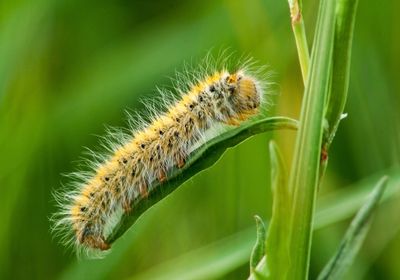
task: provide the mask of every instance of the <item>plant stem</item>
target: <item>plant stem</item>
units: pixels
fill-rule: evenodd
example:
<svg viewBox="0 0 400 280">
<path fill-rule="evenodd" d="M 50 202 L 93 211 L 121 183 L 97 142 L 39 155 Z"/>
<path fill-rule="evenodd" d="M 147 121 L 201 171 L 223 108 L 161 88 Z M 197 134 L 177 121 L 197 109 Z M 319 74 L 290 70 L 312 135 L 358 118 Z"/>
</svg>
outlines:
<svg viewBox="0 0 400 280">
<path fill-rule="evenodd" d="M 329 126 L 326 135 L 327 139 L 325 139 L 327 147 L 328 149 L 332 142 L 342 117 L 347 98 L 348 88 L 350 73 L 351 52 L 355 18 L 358 2 L 358 0 L 338 0 L 336 10 L 335 34 L 333 55 L 332 78 L 332 82 L 327 110 L 325 118 L 326 118 Z"/>
<path fill-rule="evenodd" d="M 319 180 L 319 173 L 323 127 L 323 122 L 329 82 L 333 43 L 334 20 L 335 0 L 321 0 L 311 62 L 311 67 L 305 88 L 305 92 L 301 110 L 299 131 L 297 137 L 294 158 L 289 181 L 290 190 L 293 194 L 293 211 L 291 217 L 291 224 L 290 249 L 291 255 L 288 279 L 307 279 L 308 275 L 313 221 L 317 188 Z"/>
<path fill-rule="evenodd" d="M 343 115 L 344 108 L 347 100 L 348 88 L 350 73 L 351 51 L 356 12 L 358 3 L 358 0 L 337 0 L 335 15 L 335 29 L 332 65 L 331 83 L 325 118 L 325 128 L 322 147 L 323 151 L 321 158 L 321 164 L 320 179 L 325 172 L 328 162 L 329 149 L 337 130 Z"/>
<path fill-rule="evenodd" d="M 309 69 L 309 51 L 306 36 L 305 27 L 301 11 L 301 4 L 296 0 L 289 0 L 289 5 L 291 17 L 291 22 L 292 28 L 294 35 L 298 54 L 304 86 L 307 80 Z"/>
</svg>

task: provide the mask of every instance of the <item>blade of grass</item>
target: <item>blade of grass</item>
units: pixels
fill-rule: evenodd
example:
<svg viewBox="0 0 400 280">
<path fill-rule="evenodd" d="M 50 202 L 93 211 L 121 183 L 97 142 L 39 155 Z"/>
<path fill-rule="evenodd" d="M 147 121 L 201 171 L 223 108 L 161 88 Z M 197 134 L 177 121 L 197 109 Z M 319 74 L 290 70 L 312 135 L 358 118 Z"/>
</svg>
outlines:
<svg viewBox="0 0 400 280">
<path fill-rule="evenodd" d="M 320 6 L 311 62 L 311 67 L 306 86 L 300 117 L 299 131 L 296 142 L 294 159 L 289 180 L 290 191 L 293 193 L 293 210 L 291 220 L 290 252 L 291 252 L 290 266 L 288 275 L 288 279 L 307 279 L 308 273 L 310 254 L 312 230 L 317 187 L 318 183 L 323 126 L 323 117 L 329 81 L 329 72 L 331 64 L 331 57 L 333 41 L 334 19 L 334 7 L 335 1 L 331 0 L 322 0 Z"/>
<path fill-rule="evenodd" d="M 297 122 L 293 119 L 282 117 L 274 117 L 260 120 L 229 131 L 211 140 L 193 152 L 185 165 L 182 169 L 175 169 L 169 174 L 167 182 L 161 186 L 155 185 L 151 187 L 147 198 L 139 203 L 134 202 L 132 206 L 132 210 L 130 215 L 124 215 L 119 223 L 109 237 L 107 242 L 112 243 L 122 235 L 143 213 L 180 186 L 183 183 L 194 175 L 211 166 L 219 159 L 228 148 L 235 146 L 252 136 L 272 130 L 283 129 L 297 129 Z"/>
<path fill-rule="evenodd" d="M 296 44 L 297 50 L 298 55 L 304 84 L 306 83 L 309 70 L 309 52 L 304 23 L 302 15 L 302 5 L 301 1 L 295 0 L 288 0 L 289 5 L 291 18 L 291 23 L 294 36 Z"/>
<path fill-rule="evenodd" d="M 248 280 L 268 280 L 269 278 L 269 273 L 267 265 L 267 258 L 265 254 L 264 256 L 259 262 L 248 278 Z"/>
<path fill-rule="evenodd" d="M 257 265 L 261 260 L 263 257 L 265 253 L 265 246 L 266 232 L 266 228 L 264 223 L 261 218 L 257 215 L 254 216 L 256 222 L 257 236 L 256 242 L 253 248 L 250 258 L 250 273 L 252 273 L 255 269 Z"/>
<path fill-rule="evenodd" d="M 290 231 L 288 220 L 290 220 L 290 210 L 292 206 L 291 201 L 291 197 L 288 189 L 286 169 L 282 156 L 275 142 L 271 141 L 269 146 L 271 161 L 271 183 L 273 194 L 273 205 L 271 221 L 268 230 L 266 245 L 267 263 L 270 279 L 285 279 L 288 271 L 289 263 L 288 264 L 289 256 L 288 232 Z"/>
<path fill-rule="evenodd" d="M 325 117 L 329 126 L 326 135 L 327 139 L 325 139 L 327 147 L 329 147 L 334 137 L 342 117 L 347 98 L 350 73 L 351 51 L 352 47 L 353 35 L 358 0 L 338 0 L 337 2 L 335 14 L 335 29 L 333 55 L 332 74 L 332 78 L 329 98 L 327 110 Z"/>
<path fill-rule="evenodd" d="M 318 201 L 318 205 L 323 207 L 318 207 L 319 211 L 317 213 L 315 219 L 321 221 L 321 226 L 325 226 L 327 224 L 331 224 L 331 219 L 335 219 L 337 215 L 345 217 L 350 213 L 356 213 L 361 206 L 363 205 L 368 194 L 372 192 L 377 181 L 386 173 L 390 179 L 386 190 L 383 197 L 383 201 L 384 201 L 399 194 L 400 190 L 400 172 L 399 168 L 391 168 L 393 169 L 388 169 L 370 176 L 362 180 L 355 184 L 346 187 L 329 194 L 322 196 Z"/>
<path fill-rule="evenodd" d="M 343 113 L 347 98 L 350 73 L 351 51 L 356 11 L 358 3 L 358 0 L 338 0 L 337 3 L 335 13 L 335 27 L 334 44 L 332 58 L 332 66 L 331 83 L 329 91 L 329 96 L 325 118 L 323 139 L 321 161 L 320 178 L 322 178 L 325 172 L 328 162 L 328 157 L 329 149 L 338 128 L 340 122 L 343 118 Z"/>
<path fill-rule="evenodd" d="M 388 179 L 387 175 L 380 179 L 364 206 L 360 209 L 350 225 L 336 253 L 335 254 L 324 268 L 318 278 L 318 280 L 331 279 L 342 279 L 345 273 L 354 260 L 367 234 L 370 227 L 373 215 L 384 192 Z"/>
</svg>

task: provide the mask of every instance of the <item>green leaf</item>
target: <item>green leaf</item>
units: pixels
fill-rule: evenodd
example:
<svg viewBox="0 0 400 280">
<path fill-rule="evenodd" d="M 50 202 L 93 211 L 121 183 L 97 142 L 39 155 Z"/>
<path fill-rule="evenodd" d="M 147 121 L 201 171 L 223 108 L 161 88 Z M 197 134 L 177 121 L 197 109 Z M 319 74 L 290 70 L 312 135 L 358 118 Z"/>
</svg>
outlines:
<svg viewBox="0 0 400 280">
<path fill-rule="evenodd" d="M 387 175 L 380 179 L 370 197 L 364 205 L 359 211 L 351 223 L 336 253 L 335 254 L 324 268 L 318 278 L 319 280 L 328 279 L 343 279 L 344 274 L 353 262 L 365 238 L 370 227 L 373 215 L 384 192 L 388 179 Z"/>
<path fill-rule="evenodd" d="M 290 224 L 286 221 L 290 220 L 291 198 L 288 188 L 286 170 L 282 156 L 276 144 L 272 140 L 269 145 L 271 161 L 271 183 L 273 194 L 273 203 L 272 216 L 268 231 L 266 243 L 267 263 L 268 270 L 270 274 L 270 279 L 276 279 L 280 278 L 284 279 L 286 277 L 289 265 L 288 261 L 289 257 L 289 245 L 288 234 L 290 231 Z"/>
<path fill-rule="evenodd" d="M 257 266 L 258 269 L 253 269 L 251 270 L 251 274 L 248 280 L 268 280 L 267 276 L 266 276 L 259 271 L 262 271 L 262 266 L 265 266 L 265 261 L 266 257 L 264 255 L 264 257 Z"/>
<path fill-rule="evenodd" d="M 319 172 L 323 125 L 324 112 L 330 77 L 330 70 L 332 55 L 334 23 L 334 14 L 335 0 L 322 0 L 320 6 L 311 59 L 311 66 L 306 86 L 302 105 L 293 163 L 289 179 L 290 190 L 293 194 L 293 212 L 291 218 L 290 252 L 291 252 L 290 264 L 288 279 L 307 279 L 310 256 L 312 229 L 317 188 L 319 180 Z"/>
<path fill-rule="evenodd" d="M 332 78 L 329 98 L 327 110 L 325 117 L 329 126 L 326 135 L 327 146 L 330 145 L 334 137 L 342 117 L 347 98 L 348 88 L 350 73 L 351 52 L 353 37 L 353 33 L 358 0 L 338 0 L 337 2 L 335 16 L 335 29 L 333 55 Z"/>
<path fill-rule="evenodd" d="M 264 223 L 260 217 L 256 215 L 254 217 L 256 222 L 257 236 L 256 242 L 253 248 L 250 259 L 250 270 L 251 272 L 255 269 L 257 265 L 261 260 L 265 254 L 265 249 L 266 229 Z"/>
<path fill-rule="evenodd" d="M 309 69 L 310 60 L 305 28 L 302 12 L 302 0 L 288 0 L 290 10 L 292 29 L 296 44 L 298 56 L 300 64 L 303 80 L 304 85 L 307 80 Z"/>
<path fill-rule="evenodd" d="M 269 131 L 280 129 L 297 129 L 297 121 L 286 117 L 273 117 L 259 120 L 228 131 L 212 139 L 193 152 L 185 165 L 182 169 L 173 169 L 168 176 L 168 180 L 161 185 L 157 182 L 150 189 L 148 197 L 141 201 L 133 203 L 131 214 L 123 216 L 118 224 L 107 240 L 111 244 L 132 226 L 143 213 L 176 189 L 188 179 L 216 163 L 226 150 L 237 145 L 252 136 Z"/>
</svg>

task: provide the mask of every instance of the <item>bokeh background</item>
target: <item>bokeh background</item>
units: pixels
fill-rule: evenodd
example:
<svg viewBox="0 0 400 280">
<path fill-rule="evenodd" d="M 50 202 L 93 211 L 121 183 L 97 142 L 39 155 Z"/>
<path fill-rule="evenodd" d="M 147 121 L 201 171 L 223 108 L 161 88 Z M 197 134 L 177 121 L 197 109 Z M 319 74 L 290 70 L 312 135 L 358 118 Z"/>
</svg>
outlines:
<svg viewBox="0 0 400 280">
<path fill-rule="evenodd" d="M 55 209 L 52 192 L 62 187 L 66 180 L 61 174 L 74 171 L 85 147 L 98 147 L 98 135 L 104 135 L 104 125 L 126 126 L 125 110 L 141 110 L 140 98 L 155 95 L 155 85 L 172 86 L 169 78 L 182 68 L 185 61 L 200 61 L 207 52 L 227 48 L 237 54 L 248 54 L 274 71 L 274 92 L 270 114 L 298 118 L 303 88 L 294 40 L 291 31 L 288 7 L 286 0 L 214 1 L 199 0 L 153 1 L 2 0 L 0 6 L 0 279 L 244 279 L 248 274 L 249 253 L 255 240 L 254 213 L 269 219 L 271 206 L 268 140 L 275 137 L 290 165 L 295 132 L 282 132 L 257 136 L 228 151 L 216 165 L 194 177 L 153 208 L 115 244 L 113 252 L 103 260 L 77 261 L 74 255 L 52 239 L 48 218 Z M 355 30 L 347 119 L 342 122 L 331 151 L 328 170 L 320 191 L 321 196 L 352 191 L 352 185 L 365 177 L 395 169 L 399 164 L 400 140 L 399 119 L 400 97 L 400 30 L 396 19 L 400 6 L 398 1 L 360 1 Z M 400 197 L 396 194 L 381 206 L 366 242 L 347 279 L 400 279 Z M 315 277 L 334 251 L 349 223 L 348 219 L 317 230 L 314 236 L 311 277 Z M 308 39 L 311 45 L 318 1 L 306 0 L 303 6 Z"/>
</svg>

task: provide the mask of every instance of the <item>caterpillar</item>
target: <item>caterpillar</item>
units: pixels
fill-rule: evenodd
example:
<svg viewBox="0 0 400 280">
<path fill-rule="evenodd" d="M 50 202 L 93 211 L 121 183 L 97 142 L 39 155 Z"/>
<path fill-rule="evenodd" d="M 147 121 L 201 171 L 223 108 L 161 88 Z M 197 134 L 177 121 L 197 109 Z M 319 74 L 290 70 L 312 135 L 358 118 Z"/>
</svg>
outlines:
<svg viewBox="0 0 400 280">
<path fill-rule="evenodd" d="M 132 202 L 138 203 L 147 197 L 150 187 L 155 181 L 164 182 L 169 171 L 174 167 L 182 168 L 193 149 L 205 140 L 205 134 L 218 124 L 237 126 L 252 117 L 258 115 L 264 101 L 265 82 L 256 78 L 257 71 L 251 70 L 248 62 L 229 72 L 226 67 L 219 71 L 205 71 L 195 74 L 190 73 L 191 81 L 184 81 L 188 75 L 178 76 L 179 83 L 176 87 L 177 96 L 168 99 L 162 90 L 160 100 L 165 106 L 163 113 L 149 105 L 153 115 L 147 123 L 142 121 L 138 128 L 131 128 L 128 133 L 118 136 L 119 143 L 110 146 L 110 153 L 91 164 L 93 167 L 91 172 L 84 173 L 80 172 L 78 176 L 81 180 L 77 182 L 72 190 L 67 190 L 56 195 L 59 210 L 53 217 L 54 222 L 53 230 L 62 235 L 61 240 L 79 250 L 102 252 L 111 248 L 106 241 L 109 233 L 122 213 L 130 213 Z"/>
</svg>

